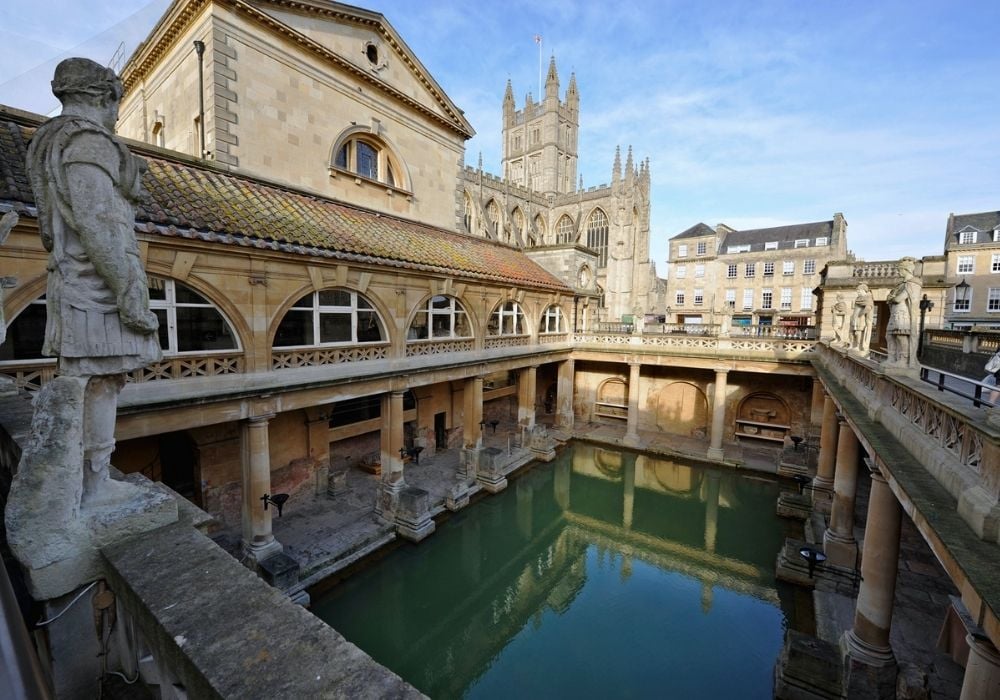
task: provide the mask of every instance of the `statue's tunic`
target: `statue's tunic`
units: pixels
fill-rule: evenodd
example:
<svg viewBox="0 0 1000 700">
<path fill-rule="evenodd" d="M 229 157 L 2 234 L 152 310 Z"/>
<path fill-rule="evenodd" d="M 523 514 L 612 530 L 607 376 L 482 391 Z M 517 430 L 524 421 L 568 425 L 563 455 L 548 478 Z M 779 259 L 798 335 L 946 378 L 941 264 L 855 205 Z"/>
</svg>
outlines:
<svg viewBox="0 0 1000 700">
<path fill-rule="evenodd" d="M 162 356 L 157 333 L 140 333 L 123 324 L 119 315 L 119 304 L 127 304 L 129 308 L 148 309 L 148 285 L 134 232 L 134 203 L 139 201 L 144 163 L 130 154 L 112 133 L 94 122 L 77 116 L 59 116 L 39 127 L 29 147 L 27 161 L 35 195 L 43 244 L 49 252 L 47 299 L 47 321 L 43 354 L 60 358 L 60 373 L 77 376 L 109 375 L 130 371 L 160 360 Z M 79 212 L 74 212 L 68 181 L 68 167 L 75 163 L 95 165 L 108 175 L 118 196 L 102 201 L 95 217 L 109 234 L 117 269 L 123 273 L 118 295 L 98 272 L 90 256 L 98 250 L 79 224 Z"/>
</svg>

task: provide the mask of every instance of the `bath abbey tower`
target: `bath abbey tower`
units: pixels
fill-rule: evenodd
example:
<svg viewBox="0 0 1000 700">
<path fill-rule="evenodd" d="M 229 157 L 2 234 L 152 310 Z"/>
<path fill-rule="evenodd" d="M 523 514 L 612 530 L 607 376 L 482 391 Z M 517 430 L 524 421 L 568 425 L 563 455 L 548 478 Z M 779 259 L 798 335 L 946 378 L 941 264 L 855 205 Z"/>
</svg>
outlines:
<svg viewBox="0 0 1000 700">
<path fill-rule="evenodd" d="M 623 167 L 620 149 L 614 155 L 611 183 L 585 189 L 577 175 L 580 99 L 575 75 L 571 75 L 564 99 L 560 99 L 560 84 L 555 57 L 550 60 L 542 101 L 536 102 L 528 92 L 522 110 L 516 107 L 513 85 L 508 79 L 502 107 L 502 177 L 483 172 L 481 158 L 477 168 L 467 167 L 460 183 L 460 230 L 523 248 L 528 255 L 559 276 L 579 293 L 578 318 L 581 326 L 585 320 L 615 321 L 639 313 L 663 312 L 662 290 L 649 255 L 650 215 L 650 172 L 648 159 L 636 162 L 629 147 Z"/>
</svg>

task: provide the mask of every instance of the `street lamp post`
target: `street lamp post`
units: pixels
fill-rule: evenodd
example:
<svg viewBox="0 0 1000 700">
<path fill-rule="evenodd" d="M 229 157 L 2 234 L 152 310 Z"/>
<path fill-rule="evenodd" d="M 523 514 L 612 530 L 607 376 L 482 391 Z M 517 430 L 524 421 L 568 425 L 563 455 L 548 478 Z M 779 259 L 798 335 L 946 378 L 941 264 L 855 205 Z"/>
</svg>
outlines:
<svg viewBox="0 0 1000 700">
<path fill-rule="evenodd" d="M 927 295 L 923 294 L 922 298 L 919 303 L 920 315 L 917 354 L 918 361 L 922 358 L 922 353 L 924 338 L 925 319 L 926 313 L 934 307 L 934 303 L 928 299 Z"/>
<path fill-rule="evenodd" d="M 967 282 L 964 276 L 962 281 L 955 285 L 955 294 L 953 311 L 969 311 L 969 299 L 968 297 L 971 287 Z M 954 319 L 951 324 L 954 328 Z"/>
</svg>

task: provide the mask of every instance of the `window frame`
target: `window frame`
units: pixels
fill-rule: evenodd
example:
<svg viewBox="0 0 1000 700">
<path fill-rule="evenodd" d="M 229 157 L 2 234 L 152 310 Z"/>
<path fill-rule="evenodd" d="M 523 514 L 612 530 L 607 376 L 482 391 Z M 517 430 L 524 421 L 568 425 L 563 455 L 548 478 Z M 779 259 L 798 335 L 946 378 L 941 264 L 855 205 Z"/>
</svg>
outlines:
<svg viewBox="0 0 1000 700">
<path fill-rule="evenodd" d="M 764 261 L 763 277 L 774 276 L 774 262 L 770 261 Z"/>
<path fill-rule="evenodd" d="M 487 336 L 492 337 L 501 337 L 524 336 L 529 335 L 526 317 L 522 306 L 515 300 L 505 300 L 496 305 L 490 315 L 487 327 Z M 505 321 L 508 317 L 512 319 L 512 332 L 504 331 Z"/>
<path fill-rule="evenodd" d="M 1000 287 L 989 287 L 987 290 L 987 305 L 986 309 L 987 313 L 1000 313 Z"/>
<path fill-rule="evenodd" d="M 732 264 L 728 264 L 727 269 L 727 279 L 733 279 L 737 278 L 738 272 L 738 265 L 734 263 Z"/>
<path fill-rule="evenodd" d="M 342 347 L 356 345 L 372 345 L 389 343 L 389 337 L 386 324 L 374 304 L 363 295 L 355 290 L 343 287 L 332 287 L 313 291 L 301 297 L 285 311 L 272 340 L 272 349 L 281 352 L 298 349 L 322 347 Z M 302 313 L 311 312 L 313 344 L 277 345 L 277 334 L 289 313 Z M 323 315 L 350 315 L 351 340 L 322 341 Z M 376 340 L 358 340 L 358 331 L 360 322 L 359 313 L 372 314 L 378 327 L 380 338 Z M 346 293 L 350 295 L 350 303 L 345 305 L 321 303 L 320 295 L 329 292 Z M 298 305 L 308 297 L 312 297 L 312 305 L 307 307 Z M 359 306 L 359 300 L 368 306 Z"/>
<path fill-rule="evenodd" d="M 565 328 L 565 316 L 562 311 L 561 307 L 557 304 L 551 304 L 542 312 L 539 325 L 539 335 L 549 335 L 564 334 L 568 331 Z M 555 325 L 554 331 L 550 326 Z"/>
<path fill-rule="evenodd" d="M 331 169 L 374 183 L 405 192 L 410 192 L 405 172 L 405 167 L 401 159 L 383 140 L 372 134 L 364 131 L 351 133 L 341 139 L 334 148 Z M 363 172 L 359 159 L 360 146 L 370 149 L 374 155 L 374 177 L 371 171 Z"/>
<path fill-rule="evenodd" d="M 961 255 L 957 257 L 956 268 L 956 274 L 974 274 L 975 264 L 975 255 Z"/>
<path fill-rule="evenodd" d="M 795 260 L 784 260 L 782 266 L 783 276 L 789 276 L 795 274 Z"/>
<path fill-rule="evenodd" d="M 816 259 L 803 260 L 803 275 L 812 275 L 816 274 Z"/>
</svg>

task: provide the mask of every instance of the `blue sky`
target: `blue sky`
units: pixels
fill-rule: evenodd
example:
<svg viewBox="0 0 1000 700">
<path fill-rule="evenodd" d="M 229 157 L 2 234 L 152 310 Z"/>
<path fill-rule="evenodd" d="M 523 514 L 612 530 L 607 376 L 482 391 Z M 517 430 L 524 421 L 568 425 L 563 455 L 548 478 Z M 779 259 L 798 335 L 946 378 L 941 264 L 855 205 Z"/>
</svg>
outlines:
<svg viewBox="0 0 1000 700">
<path fill-rule="evenodd" d="M 519 107 L 528 91 L 538 95 L 538 49 L 532 36 L 542 34 L 543 63 L 555 53 L 564 90 L 571 71 L 576 72 L 581 95 L 580 168 L 586 187 L 609 181 L 615 146 L 633 146 L 636 157 L 650 157 L 652 177 L 652 257 L 664 271 L 668 238 L 700 221 L 744 228 L 829 219 L 838 210 L 847 216 L 849 246 L 861 259 L 874 260 L 941 254 L 947 215 L 1000 209 L 1000 6 L 996 1 L 829 2 L 797 0 L 744 2 L 664 1 L 576 2 L 569 0 L 488 2 L 372 0 L 363 6 L 383 13 L 471 121 L 478 135 L 467 144 L 466 163 L 474 164 L 481 151 L 486 169 L 499 173 L 501 101 L 507 78 L 512 80 Z M 122 40 L 130 54 L 167 5 L 167 0 L 90 0 L 16 2 L 0 30 L 0 103 L 46 113 L 59 106 L 46 87 L 56 61 L 66 55 L 87 55 L 106 63 Z"/>
</svg>

